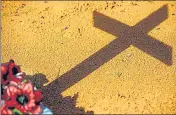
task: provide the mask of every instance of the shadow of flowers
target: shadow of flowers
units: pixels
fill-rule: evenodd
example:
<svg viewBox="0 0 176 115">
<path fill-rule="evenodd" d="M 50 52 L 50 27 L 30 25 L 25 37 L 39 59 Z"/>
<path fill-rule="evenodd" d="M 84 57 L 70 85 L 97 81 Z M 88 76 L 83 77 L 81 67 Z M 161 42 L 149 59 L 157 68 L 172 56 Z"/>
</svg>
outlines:
<svg viewBox="0 0 176 115">
<path fill-rule="evenodd" d="M 24 78 L 27 80 L 31 80 L 34 85 L 42 92 L 44 97 L 42 103 L 43 101 L 43 104 L 51 109 L 54 114 L 94 114 L 94 112 L 92 111 L 84 111 L 86 110 L 82 107 L 76 107 L 76 102 L 78 97 L 78 93 L 74 94 L 74 95 L 72 98 L 71 96 L 63 97 L 60 93 L 56 93 L 59 91 L 55 90 L 56 88 L 47 87 L 42 85 L 48 82 L 45 75 L 40 73 L 36 73 L 38 74 L 30 75 L 28 75 Z"/>
</svg>

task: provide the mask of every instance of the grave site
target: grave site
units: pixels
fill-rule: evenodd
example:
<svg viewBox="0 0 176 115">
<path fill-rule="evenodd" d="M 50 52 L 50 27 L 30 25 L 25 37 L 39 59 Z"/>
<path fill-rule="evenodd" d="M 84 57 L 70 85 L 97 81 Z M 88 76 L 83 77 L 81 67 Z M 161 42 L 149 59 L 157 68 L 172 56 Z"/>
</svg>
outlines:
<svg viewBox="0 0 176 115">
<path fill-rule="evenodd" d="M 1 105 L 1 112 L 7 113 L 26 113 L 39 114 L 47 112 L 54 114 L 176 114 L 176 1 L 66 1 L 47 1 L 2 1 L 1 6 L 1 86 L 4 92 L 0 99 L 6 100 Z M 13 91 L 9 88 L 12 88 L 15 92 L 23 86 L 28 88 L 26 96 L 17 94 L 14 101 L 11 105 L 7 104 L 10 98 L 14 99 L 12 94 L 7 92 Z M 33 102 L 29 100 L 35 100 L 35 106 L 27 104 Z M 28 98 L 29 92 L 33 97 Z M 33 85 L 28 84 L 28 79 Z M 27 105 L 30 107 L 22 108 Z"/>
</svg>

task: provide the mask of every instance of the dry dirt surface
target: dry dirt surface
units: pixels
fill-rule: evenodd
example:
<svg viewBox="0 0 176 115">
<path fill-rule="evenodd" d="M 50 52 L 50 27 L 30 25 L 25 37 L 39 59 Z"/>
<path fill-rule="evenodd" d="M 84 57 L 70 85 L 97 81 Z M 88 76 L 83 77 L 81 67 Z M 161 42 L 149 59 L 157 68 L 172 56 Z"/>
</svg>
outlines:
<svg viewBox="0 0 176 115">
<path fill-rule="evenodd" d="M 2 17 L 1 16 L 2 24 L 2 35 L 1 42 L 2 50 L 1 61 L 5 62 L 12 58 L 16 61 L 16 63 L 21 65 L 22 70 L 28 74 L 40 80 L 46 77 L 47 81 L 41 89 L 44 93 L 44 103 L 56 113 L 82 113 L 101 114 L 99 113 L 109 114 L 120 113 L 118 114 L 141 113 L 146 114 L 155 113 L 176 114 L 176 1 L 135 1 L 78 1 L 25 1 L 18 1 L 14 2 L 10 1 L 3 1 L 1 9 Z"/>
</svg>

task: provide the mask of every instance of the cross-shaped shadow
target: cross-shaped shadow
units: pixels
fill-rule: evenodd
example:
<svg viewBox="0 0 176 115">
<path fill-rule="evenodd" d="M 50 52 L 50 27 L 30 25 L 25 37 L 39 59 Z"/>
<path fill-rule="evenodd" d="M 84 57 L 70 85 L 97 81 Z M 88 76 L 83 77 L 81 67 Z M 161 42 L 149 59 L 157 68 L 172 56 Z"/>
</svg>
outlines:
<svg viewBox="0 0 176 115">
<path fill-rule="evenodd" d="M 167 14 L 167 5 L 166 5 L 156 11 L 143 20 L 136 24 L 135 26 L 131 27 L 127 25 L 116 20 L 110 18 L 106 16 L 95 11 L 94 11 L 93 15 L 94 19 L 94 26 L 109 33 L 113 35 L 118 36 L 118 38 L 111 42 L 95 53 L 74 67 L 62 75 L 57 79 L 46 86 L 46 87 L 42 88 L 43 92 L 49 94 L 54 98 L 50 98 L 49 102 L 51 103 L 57 100 L 57 93 L 59 96 L 59 94 L 75 84 L 100 67 L 101 66 L 113 58 L 126 49 L 131 45 L 133 45 L 138 48 L 157 59 L 168 65 L 172 65 L 172 48 L 169 46 L 155 39 L 148 35 L 146 34 L 163 21 L 167 19 L 168 15 Z"/>
<path fill-rule="evenodd" d="M 129 47 L 131 45 L 133 45 L 138 48 L 157 59 L 168 65 L 172 65 L 172 48 L 164 43 L 161 42 L 155 39 L 148 35 L 146 34 L 150 31 L 155 27 L 165 20 L 168 17 L 167 12 L 167 5 L 164 6 L 155 12 L 153 13 L 144 20 L 141 21 L 134 26 L 132 26 L 132 27 L 113 19 L 106 16 L 102 14 L 95 11 L 94 12 L 94 26 L 111 34 L 115 36 L 120 36 L 115 40 L 113 41 L 105 47 L 109 46 L 110 48 L 112 43 L 113 44 L 114 44 L 116 49 L 115 49 L 117 52 L 122 50 L 122 51 Z"/>
</svg>

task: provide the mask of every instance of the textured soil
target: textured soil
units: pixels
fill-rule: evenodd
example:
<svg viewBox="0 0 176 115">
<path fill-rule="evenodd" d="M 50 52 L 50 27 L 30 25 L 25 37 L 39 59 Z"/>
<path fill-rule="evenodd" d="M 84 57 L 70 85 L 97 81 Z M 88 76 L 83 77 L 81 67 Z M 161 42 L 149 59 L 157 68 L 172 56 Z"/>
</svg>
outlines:
<svg viewBox="0 0 176 115">
<path fill-rule="evenodd" d="M 95 114 L 105 113 L 110 114 L 119 113 L 123 114 L 128 113 L 149 113 L 161 113 L 176 114 L 176 1 L 158 1 L 154 2 L 150 1 L 133 2 L 129 1 L 107 1 L 87 1 L 83 2 L 63 1 L 41 1 L 25 2 L 21 1 L 15 2 L 7 1 L 3 1 L 1 10 L 2 16 L 2 37 L 1 41 L 2 45 L 2 50 L 1 61 L 5 62 L 12 58 L 16 61 L 16 63 L 21 65 L 22 70 L 28 74 L 33 75 L 41 73 L 47 78 L 48 83 L 45 82 L 44 87 L 45 98 L 44 103 L 56 113 L 81 113 L 77 110 L 88 112 L 91 111 Z M 165 5 L 165 9 L 161 11 L 161 15 L 156 19 L 164 20 L 154 26 L 146 33 L 154 39 L 146 46 L 138 44 L 139 47 L 132 45 L 116 54 L 116 50 L 125 47 L 126 41 L 125 36 L 131 35 L 128 31 L 120 35 L 115 36 L 105 31 L 111 31 L 115 34 L 116 29 L 122 30 L 113 24 L 104 23 L 104 31 L 96 27 L 99 22 L 94 23 L 94 15 L 95 11 L 115 20 L 123 23 L 129 26 L 133 26 L 142 20 L 147 20 L 147 16 L 163 7 Z M 121 36 L 123 45 L 119 44 L 119 48 L 115 45 L 107 49 L 108 53 L 102 49 L 106 50 L 106 46 Z M 154 40 L 160 41 L 159 44 L 164 44 L 168 47 L 171 55 L 168 55 L 167 49 L 162 55 L 159 50 L 164 47 L 156 47 Z M 70 102 L 76 94 L 76 99 L 71 106 Z M 130 32 L 138 32 L 138 29 L 145 30 L 145 28 L 139 28 Z M 150 45 L 158 49 L 159 52 L 155 52 L 155 49 L 150 48 Z M 64 105 L 52 99 L 64 101 Z M 156 23 L 155 19 L 149 23 Z M 136 44 L 139 40 L 134 41 Z M 47 97 L 51 102 L 47 101 Z M 116 28 L 109 30 L 109 28 Z M 69 104 L 70 106 L 65 106 Z"/>
</svg>

